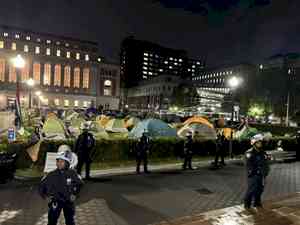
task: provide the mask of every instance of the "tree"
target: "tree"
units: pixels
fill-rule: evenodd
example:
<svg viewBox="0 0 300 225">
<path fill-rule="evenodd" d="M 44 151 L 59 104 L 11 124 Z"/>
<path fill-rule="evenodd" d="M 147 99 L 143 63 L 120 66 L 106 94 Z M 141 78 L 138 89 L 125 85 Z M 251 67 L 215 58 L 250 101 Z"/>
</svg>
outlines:
<svg viewBox="0 0 300 225">
<path fill-rule="evenodd" d="M 269 102 L 265 101 L 262 99 L 251 99 L 250 102 L 247 115 L 249 116 L 256 117 L 268 117 L 273 111 L 271 106 Z"/>
</svg>

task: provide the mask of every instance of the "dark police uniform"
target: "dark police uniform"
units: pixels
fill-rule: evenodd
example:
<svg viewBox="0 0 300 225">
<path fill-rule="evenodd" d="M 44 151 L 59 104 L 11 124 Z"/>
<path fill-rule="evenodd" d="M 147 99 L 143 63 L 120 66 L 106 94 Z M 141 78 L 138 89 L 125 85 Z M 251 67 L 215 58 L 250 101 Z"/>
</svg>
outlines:
<svg viewBox="0 0 300 225">
<path fill-rule="evenodd" d="M 78 156 L 78 160 L 77 171 L 78 174 L 81 174 L 82 168 L 85 163 L 86 177 L 84 178 L 89 179 L 90 177 L 90 165 L 92 162 L 92 156 L 94 152 L 93 151 L 95 144 L 95 140 L 92 134 L 87 131 L 84 131 L 78 138 L 76 142 L 75 148 L 75 152 Z"/>
<path fill-rule="evenodd" d="M 264 151 L 259 151 L 253 148 L 252 148 L 245 153 L 246 159 L 246 163 L 248 182 L 248 188 L 245 196 L 244 203 L 245 208 L 250 208 L 252 203 L 252 199 L 254 202 L 254 207 L 261 207 L 262 205 L 261 200 L 261 196 L 264 190 L 264 186 L 265 180 L 269 172 L 268 156 L 267 155 Z"/>
<path fill-rule="evenodd" d="M 188 136 L 187 139 L 184 144 L 184 163 L 182 167 L 185 170 L 187 167 L 192 170 L 193 169 L 192 166 L 193 147 L 193 141 L 192 136 Z"/>
<path fill-rule="evenodd" d="M 216 141 L 216 147 L 215 164 L 216 168 L 218 165 L 219 158 L 221 158 L 221 162 L 220 165 L 224 166 L 225 164 L 225 159 L 224 161 L 225 155 L 225 148 L 224 150 L 225 136 L 223 134 L 219 134 Z"/>
<path fill-rule="evenodd" d="M 149 173 L 148 168 L 148 155 L 150 147 L 150 142 L 149 138 L 145 135 L 143 133 L 143 135 L 140 139 L 137 145 L 136 154 L 136 160 L 137 164 L 136 171 L 138 173 L 140 173 L 140 166 L 143 161 L 144 168 L 144 172 L 146 173 Z"/>
<path fill-rule="evenodd" d="M 74 204 L 75 196 L 79 194 L 80 189 L 83 183 L 79 175 L 75 171 L 71 169 L 67 169 L 63 170 L 56 169 L 43 178 L 40 184 L 39 189 L 39 193 L 44 199 L 47 198 L 49 199 L 48 208 L 49 206 L 48 217 L 48 225 L 56 225 L 58 221 L 61 212 L 63 209 L 65 220 L 66 225 L 75 225 L 74 217 L 75 215 L 75 206 Z"/>
<path fill-rule="evenodd" d="M 296 160 L 299 161 L 300 161 L 300 131 L 298 131 L 296 137 L 297 146 L 296 153 Z"/>
</svg>

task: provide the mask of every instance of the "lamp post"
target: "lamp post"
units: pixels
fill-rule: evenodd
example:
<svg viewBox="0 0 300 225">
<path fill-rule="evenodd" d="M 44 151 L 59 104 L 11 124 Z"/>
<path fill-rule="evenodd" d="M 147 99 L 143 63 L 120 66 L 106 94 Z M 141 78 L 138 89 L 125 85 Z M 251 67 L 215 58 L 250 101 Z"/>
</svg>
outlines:
<svg viewBox="0 0 300 225">
<path fill-rule="evenodd" d="M 232 149 L 233 129 L 232 131 L 234 119 L 235 108 L 234 101 L 234 92 L 239 85 L 240 85 L 242 81 L 241 78 L 234 76 L 228 80 L 228 86 L 230 87 L 231 95 L 231 132 L 229 146 L 229 154 L 232 159 L 233 154 L 231 153 L 233 152 Z"/>
<path fill-rule="evenodd" d="M 28 85 L 29 89 L 29 109 L 31 109 L 32 103 L 32 92 L 31 94 L 32 89 L 35 84 L 35 81 L 31 78 L 27 80 L 26 83 Z"/>
<path fill-rule="evenodd" d="M 35 94 L 38 98 L 38 108 L 40 108 L 40 103 L 41 105 L 40 101 L 41 103 L 42 93 L 41 91 L 36 91 Z"/>
<path fill-rule="evenodd" d="M 16 57 L 12 58 L 12 60 L 11 60 L 13 65 L 16 70 L 16 123 L 16 127 L 19 129 L 21 127 L 22 119 L 21 112 L 20 95 L 20 71 L 25 65 L 25 61 L 21 55 L 17 55 Z"/>
</svg>

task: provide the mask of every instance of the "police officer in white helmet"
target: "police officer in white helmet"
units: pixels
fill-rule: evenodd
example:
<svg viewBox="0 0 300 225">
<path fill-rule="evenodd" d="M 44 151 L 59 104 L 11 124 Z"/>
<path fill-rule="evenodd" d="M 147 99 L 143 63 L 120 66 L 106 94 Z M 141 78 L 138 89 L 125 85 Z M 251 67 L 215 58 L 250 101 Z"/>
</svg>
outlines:
<svg viewBox="0 0 300 225">
<path fill-rule="evenodd" d="M 248 187 L 245 196 L 244 201 L 244 205 L 245 209 L 249 209 L 252 205 L 257 208 L 262 208 L 261 196 L 264 190 L 265 180 L 269 173 L 268 157 L 263 149 L 263 145 L 264 137 L 262 134 L 256 134 L 251 140 L 251 145 L 254 146 L 245 153 L 246 163 L 247 175 Z"/>
<path fill-rule="evenodd" d="M 51 172 L 43 178 L 39 186 L 39 192 L 42 198 L 48 199 L 48 225 L 56 225 L 62 210 L 64 211 L 65 221 L 65 225 L 75 225 L 75 203 L 76 197 L 79 193 L 81 187 L 83 183 L 80 176 L 74 170 L 69 167 L 75 166 L 71 164 L 76 164 L 76 159 L 72 158 L 75 156 L 68 145 L 61 145 L 58 150 L 56 159 L 56 163 L 57 169 Z"/>
</svg>

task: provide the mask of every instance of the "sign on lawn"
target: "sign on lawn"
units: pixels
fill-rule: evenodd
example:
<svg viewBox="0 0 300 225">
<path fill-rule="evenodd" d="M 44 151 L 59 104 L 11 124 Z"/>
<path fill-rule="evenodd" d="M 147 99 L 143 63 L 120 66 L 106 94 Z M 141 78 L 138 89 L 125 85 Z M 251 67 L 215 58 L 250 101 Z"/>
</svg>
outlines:
<svg viewBox="0 0 300 225">
<path fill-rule="evenodd" d="M 10 142 L 14 142 L 16 139 L 16 133 L 14 128 L 9 128 L 8 131 L 8 141 Z"/>
<path fill-rule="evenodd" d="M 44 169 L 44 173 L 48 173 L 56 169 L 57 168 L 56 165 L 56 161 L 57 153 L 49 152 L 48 152 L 46 156 L 46 160 Z"/>
</svg>

